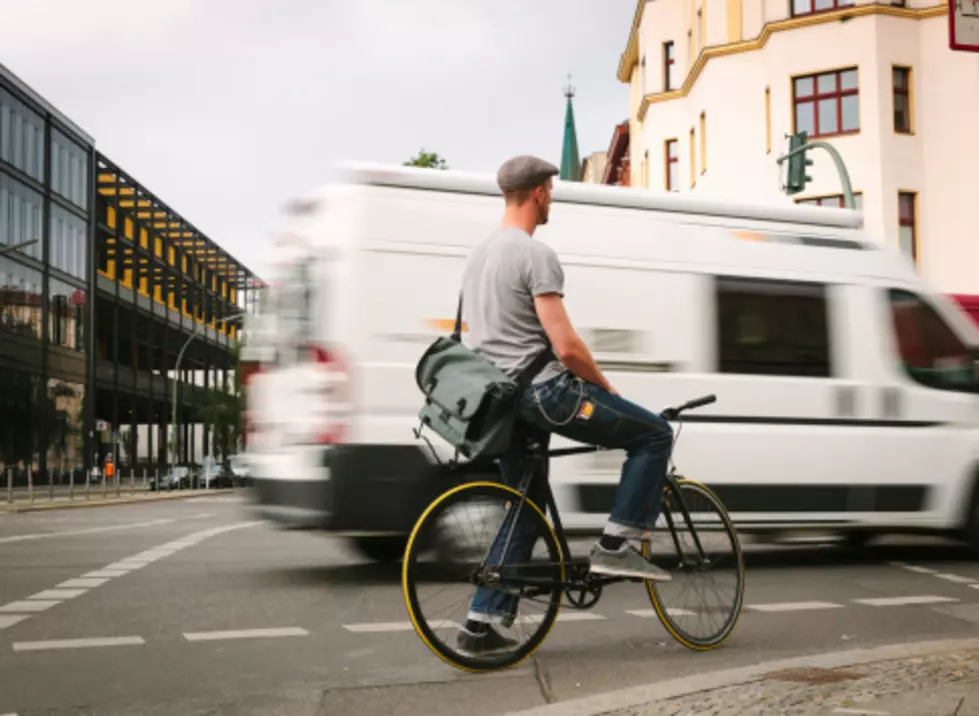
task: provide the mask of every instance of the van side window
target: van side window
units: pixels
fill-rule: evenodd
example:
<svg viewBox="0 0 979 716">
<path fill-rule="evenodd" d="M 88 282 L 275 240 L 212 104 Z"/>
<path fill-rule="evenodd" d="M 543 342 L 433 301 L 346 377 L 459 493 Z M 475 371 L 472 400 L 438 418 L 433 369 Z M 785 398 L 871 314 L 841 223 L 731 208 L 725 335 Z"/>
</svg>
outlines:
<svg viewBox="0 0 979 716">
<path fill-rule="evenodd" d="M 826 288 L 823 284 L 726 277 L 716 277 L 716 290 L 718 325 L 718 371 L 723 373 L 816 377 L 828 377 L 832 374 L 827 309 Z"/>
<path fill-rule="evenodd" d="M 974 371 L 970 349 L 945 322 L 932 306 L 914 294 L 904 290 L 892 289 L 888 292 L 892 324 L 899 358 L 906 373 L 915 381 L 931 388 L 975 392 L 979 386 Z"/>
</svg>

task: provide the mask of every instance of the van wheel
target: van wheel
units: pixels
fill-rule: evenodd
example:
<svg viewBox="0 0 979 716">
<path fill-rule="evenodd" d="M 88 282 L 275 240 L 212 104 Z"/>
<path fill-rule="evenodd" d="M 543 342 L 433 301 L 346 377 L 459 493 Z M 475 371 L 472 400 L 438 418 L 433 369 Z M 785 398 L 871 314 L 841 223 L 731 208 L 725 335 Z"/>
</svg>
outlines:
<svg viewBox="0 0 979 716">
<path fill-rule="evenodd" d="M 382 536 L 360 537 L 353 538 L 353 544 L 363 555 L 374 561 L 382 563 L 391 563 L 399 561 L 403 557 L 409 535 L 395 535 L 393 536 Z"/>
</svg>

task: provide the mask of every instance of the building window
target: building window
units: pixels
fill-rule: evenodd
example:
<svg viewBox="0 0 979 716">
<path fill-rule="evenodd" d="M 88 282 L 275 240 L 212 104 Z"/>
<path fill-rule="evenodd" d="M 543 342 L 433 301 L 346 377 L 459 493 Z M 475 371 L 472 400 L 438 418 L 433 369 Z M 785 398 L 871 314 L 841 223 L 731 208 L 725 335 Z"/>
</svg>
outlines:
<svg viewBox="0 0 979 716">
<path fill-rule="evenodd" d="M 696 184 L 696 147 L 695 130 L 691 127 L 689 134 L 690 170 L 690 187 L 694 188 Z"/>
<path fill-rule="evenodd" d="M 87 209 L 88 171 L 88 154 L 82 147 L 70 140 L 58 130 L 53 129 L 51 140 L 51 187 L 53 191 L 82 209 Z"/>
<path fill-rule="evenodd" d="M 792 15 L 797 16 L 833 10 L 853 6 L 855 0 L 791 0 L 792 4 Z"/>
<path fill-rule="evenodd" d="M 41 195 L 12 178 L 0 173 L 0 245 L 12 245 L 33 240 L 37 242 L 17 250 L 38 261 L 43 261 L 43 251 L 42 242 L 43 236 L 42 215 L 43 203 Z"/>
<path fill-rule="evenodd" d="M 832 375 L 826 290 L 824 284 L 718 277 L 716 281 L 718 328 L 718 369 L 720 373 L 788 376 L 827 377 Z"/>
<path fill-rule="evenodd" d="M 675 55 L 675 50 L 674 43 L 671 41 L 664 43 L 664 91 L 669 91 L 673 90 L 675 86 L 674 79 Z"/>
<path fill-rule="evenodd" d="M 43 277 L 41 273 L 0 256 L 0 329 L 15 334 L 40 340 L 42 336 Z"/>
<path fill-rule="evenodd" d="M 901 251 L 917 263 L 919 257 L 918 240 L 916 229 L 916 194 L 911 192 L 899 192 L 899 243 Z"/>
<path fill-rule="evenodd" d="M 707 168 L 706 155 L 706 113 L 701 111 L 700 118 L 700 143 L 701 165 L 700 173 L 704 174 Z"/>
<path fill-rule="evenodd" d="M 665 142 L 665 162 L 666 166 L 665 177 L 666 178 L 665 187 L 667 191 L 679 191 L 678 143 L 676 139 L 672 139 Z"/>
<path fill-rule="evenodd" d="M 79 351 L 85 351 L 85 316 L 86 292 L 59 280 L 49 278 L 49 298 L 48 331 L 49 340 L 53 345 Z"/>
<path fill-rule="evenodd" d="M 44 120 L 42 116 L 34 112 L 4 89 L 0 88 L 0 159 L 26 174 L 39 182 L 43 182 L 44 174 Z"/>
<path fill-rule="evenodd" d="M 857 68 L 847 69 L 795 78 L 793 83 L 795 127 L 795 132 L 807 132 L 810 137 L 823 137 L 855 132 L 859 131 L 859 97 Z"/>
<path fill-rule="evenodd" d="M 930 388 L 974 393 L 979 387 L 972 368 L 972 358 L 968 347 L 931 305 L 916 295 L 905 290 L 892 289 L 888 292 L 895 342 L 902 368 L 911 379 Z"/>
<path fill-rule="evenodd" d="M 85 222 L 81 219 L 57 205 L 52 204 L 51 208 L 50 223 L 49 262 L 52 267 L 83 280 L 87 279 L 87 227 Z"/>
<path fill-rule="evenodd" d="M 911 70 L 905 67 L 894 67 L 892 72 L 893 94 L 894 131 L 900 133 L 912 133 L 910 91 Z"/>
<path fill-rule="evenodd" d="M 843 194 L 835 194 L 796 200 L 796 203 L 802 205 L 809 205 L 833 208 L 846 208 L 845 203 L 845 198 Z M 863 206 L 862 197 L 862 193 L 855 191 L 853 197 L 856 210 L 862 210 Z"/>
<path fill-rule="evenodd" d="M 765 87 L 765 119 L 766 153 L 770 153 L 772 146 L 772 134 L 771 111 L 771 96 L 770 87 Z"/>
</svg>

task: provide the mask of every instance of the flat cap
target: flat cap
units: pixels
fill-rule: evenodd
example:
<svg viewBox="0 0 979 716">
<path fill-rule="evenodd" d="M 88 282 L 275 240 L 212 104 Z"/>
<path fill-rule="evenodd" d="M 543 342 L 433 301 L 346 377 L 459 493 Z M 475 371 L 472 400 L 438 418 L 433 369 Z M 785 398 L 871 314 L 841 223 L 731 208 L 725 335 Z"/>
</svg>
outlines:
<svg viewBox="0 0 979 716">
<path fill-rule="evenodd" d="M 498 170 L 497 179 L 500 188 L 503 192 L 534 188 L 543 184 L 548 178 L 559 174 L 560 170 L 549 162 L 533 156 L 521 155 L 512 158 L 503 163 Z"/>
</svg>

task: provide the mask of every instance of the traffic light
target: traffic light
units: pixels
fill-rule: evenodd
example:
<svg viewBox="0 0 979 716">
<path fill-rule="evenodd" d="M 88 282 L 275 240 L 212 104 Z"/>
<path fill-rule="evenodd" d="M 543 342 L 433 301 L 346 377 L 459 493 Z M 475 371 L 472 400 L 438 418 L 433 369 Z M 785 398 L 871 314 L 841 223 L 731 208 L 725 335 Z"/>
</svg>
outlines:
<svg viewBox="0 0 979 716">
<path fill-rule="evenodd" d="M 791 195 L 801 192 L 812 178 L 806 174 L 806 167 L 812 165 L 813 161 L 807 158 L 805 150 L 788 157 L 786 193 Z M 803 147 L 807 140 L 807 132 L 803 131 L 789 136 L 789 152 Z"/>
</svg>

